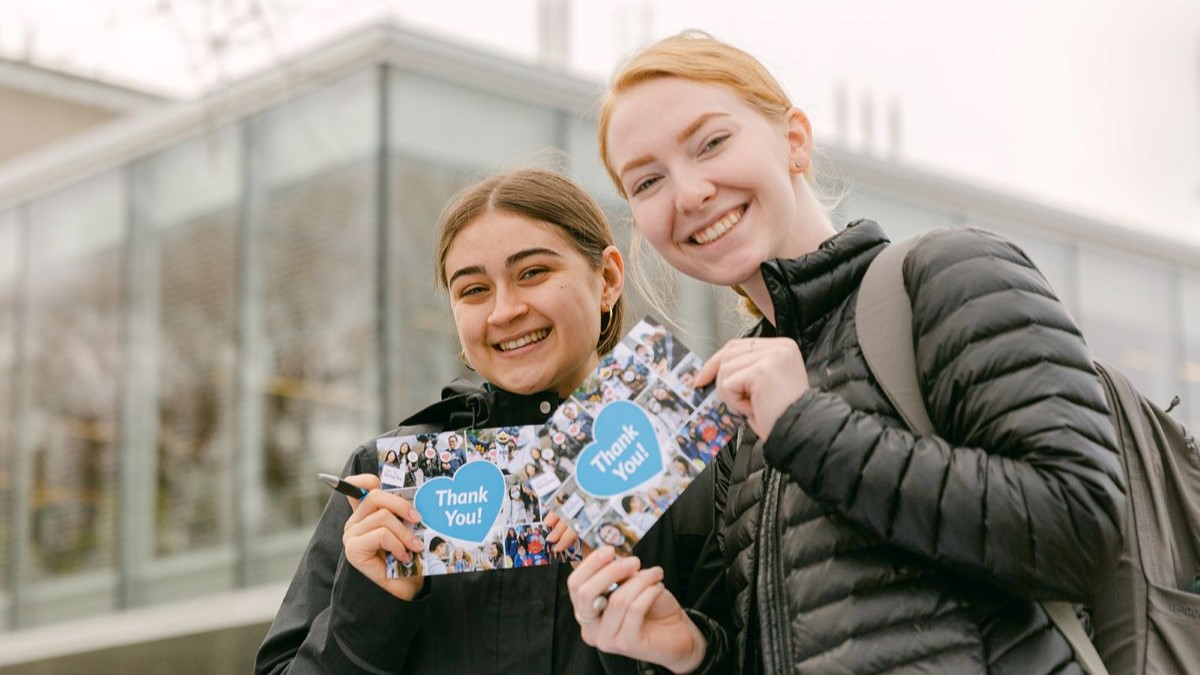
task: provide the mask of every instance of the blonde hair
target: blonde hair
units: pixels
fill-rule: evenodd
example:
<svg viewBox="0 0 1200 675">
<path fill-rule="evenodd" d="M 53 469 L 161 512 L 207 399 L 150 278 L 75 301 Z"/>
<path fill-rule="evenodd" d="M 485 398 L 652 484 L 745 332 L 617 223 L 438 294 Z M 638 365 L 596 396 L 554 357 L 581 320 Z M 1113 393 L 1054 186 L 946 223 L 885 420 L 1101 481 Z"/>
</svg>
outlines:
<svg viewBox="0 0 1200 675">
<path fill-rule="evenodd" d="M 659 41 L 637 52 L 615 71 L 600 106 L 599 125 L 599 149 L 604 166 L 620 194 L 628 198 L 608 155 L 607 137 L 613 111 L 618 97 L 640 84 L 662 78 L 675 77 L 701 83 L 728 87 L 772 123 L 785 124 L 788 112 L 794 105 L 782 86 L 760 61 L 748 53 L 699 30 L 687 30 Z M 653 274 L 661 272 L 665 264 L 658 258 L 653 271 L 643 269 L 643 239 L 635 225 L 630 238 L 630 276 L 635 286 L 652 308 L 665 315 L 669 299 L 659 278 L 656 283 Z M 814 160 L 802 175 L 819 194 Z M 828 212 L 833 209 L 841 198 L 840 194 L 818 195 Z M 743 297 L 745 310 L 755 317 L 761 317 L 761 311 L 735 286 L 734 291 Z"/>
<path fill-rule="evenodd" d="M 601 207 L 584 189 L 571 180 L 553 171 L 536 168 L 523 168 L 492 176 L 460 190 L 443 210 L 437 225 L 437 265 L 435 272 L 437 282 L 443 289 L 447 288 L 445 263 L 450 247 L 460 232 L 479 218 L 494 211 L 510 213 L 552 226 L 597 270 L 601 267 L 605 248 L 614 245 L 612 229 Z M 621 340 L 625 300 L 619 296 L 611 309 L 610 319 L 602 327 L 597 346 L 598 354 L 607 354 Z"/>
</svg>

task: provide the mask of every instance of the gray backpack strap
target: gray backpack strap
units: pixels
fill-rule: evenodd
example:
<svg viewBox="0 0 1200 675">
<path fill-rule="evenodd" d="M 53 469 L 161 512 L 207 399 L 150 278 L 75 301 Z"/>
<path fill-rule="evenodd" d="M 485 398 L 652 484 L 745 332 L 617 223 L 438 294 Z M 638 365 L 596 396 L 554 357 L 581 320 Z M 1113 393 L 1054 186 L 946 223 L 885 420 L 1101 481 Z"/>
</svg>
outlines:
<svg viewBox="0 0 1200 675">
<path fill-rule="evenodd" d="M 929 435 L 937 432 L 928 414 L 918 379 L 912 327 L 912 306 L 903 279 L 903 263 L 908 253 L 921 239 L 921 234 L 890 245 L 871 262 L 860 286 L 856 306 L 856 327 L 860 348 L 871 372 L 889 400 L 914 434 Z M 1071 645 L 1077 660 L 1088 675 L 1109 675 L 1095 647 L 1089 639 L 1072 606 L 1064 602 L 1041 602 L 1043 609 Z"/>
<path fill-rule="evenodd" d="M 1068 641 L 1074 652 L 1077 661 L 1088 675 L 1109 675 L 1107 669 L 1094 645 L 1088 637 L 1072 605 L 1066 602 L 1055 602 L 1045 601 L 1040 603 L 1047 615 Z"/>
<path fill-rule="evenodd" d="M 860 348 L 871 372 L 889 400 L 913 432 L 922 435 L 932 434 L 935 430 L 927 411 L 917 377 L 916 357 L 912 333 L 912 308 L 903 279 L 902 268 L 905 257 L 920 239 L 919 235 L 888 246 L 871 262 L 860 286 L 856 306 L 856 323 Z"/>
</svg>

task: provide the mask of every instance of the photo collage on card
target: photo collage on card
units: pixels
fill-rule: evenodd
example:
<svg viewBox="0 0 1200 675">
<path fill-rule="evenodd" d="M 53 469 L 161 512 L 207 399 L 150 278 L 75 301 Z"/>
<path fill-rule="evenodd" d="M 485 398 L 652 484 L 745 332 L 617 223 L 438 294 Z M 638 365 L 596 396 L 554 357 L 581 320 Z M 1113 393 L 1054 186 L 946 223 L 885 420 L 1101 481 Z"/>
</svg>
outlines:
<svg viewBox="0 0 1200 675">
<path fill-rule="evenodd" d="M 433 575 L 525 567 L 577 560 L 582 557 L 578 543 L 562 554 L 555 554 L 546 540 L 549 530 L 542 521 L 547 513 L 527 481 L 546 469 L 553 456 L 543 425 L 528 425 L 379 438 L 376 443 L 382 487 L 411 501 L 424 519 L 412 531 L 424 541 L 424 548 L 407 565 L 387 554 L 388 576 L 394 578 L 418 575 Z"/>
<path fill-rule="evenodd" d="M 732 437 L 741 421 L 713 393 L 711 386 L 699 390 L 693 382 L 703 363 L 658 323 L 647 317 L 635 326 L 551 418 L 540 435 L 541 462 L 526 468 L 528 486 L 548 510 L 567 520 L 591 547 L 609 544 L 625 555 Z"/>
</svg>

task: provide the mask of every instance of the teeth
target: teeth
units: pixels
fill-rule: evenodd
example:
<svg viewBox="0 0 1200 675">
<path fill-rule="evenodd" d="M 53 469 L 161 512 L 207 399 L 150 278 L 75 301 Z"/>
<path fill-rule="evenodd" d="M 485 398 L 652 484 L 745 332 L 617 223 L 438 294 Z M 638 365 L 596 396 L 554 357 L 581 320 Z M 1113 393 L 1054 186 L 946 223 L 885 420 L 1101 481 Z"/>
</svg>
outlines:
<svg viewBox="0 0 1200 675">
<path fill-rule="evenodd" d="M 692 236 L 693 241 L 699 244 L 707 244 L 721 237 L 733 227 L 740 219 L 745 210 L 740 208 L 728 214 L 708 228 Z"/>
<path fill-rule="evenodd" d="M 528 344 L 540 341 L 548 335 L 550 329 L 543 329 L 526 335 L 512 341 L 504 342 L 498 344 L 500 351 L 508 351 L 522 347 Z"/>
</svg>

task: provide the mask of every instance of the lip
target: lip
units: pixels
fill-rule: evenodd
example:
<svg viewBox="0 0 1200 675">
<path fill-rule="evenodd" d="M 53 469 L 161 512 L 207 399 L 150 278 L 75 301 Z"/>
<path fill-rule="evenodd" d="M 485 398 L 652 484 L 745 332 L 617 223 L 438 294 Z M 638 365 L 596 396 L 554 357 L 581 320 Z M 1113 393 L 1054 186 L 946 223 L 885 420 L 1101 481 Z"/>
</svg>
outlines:
<svg viewBox="0 0 1200 675">
<path fill-rule="evenodd" d="M 739 225 L 747 212 L 749 205 L 748 203 L 743 203 L 722 211 L 688 233 L 684 238 L 682 243 L 703 247 L 717 242 L 721 240 Z M 708 229 L 734 212 L 740 212 L 739 220 L 727 231 L 715 240 L 702 244 L 695 242 L 693 238 Z"/>
<path fill-rule="evenodd" d="M 531 351 L 544 344 L 553 334 L 553 328 L 550 326 L 543 327 L 522 331 L 495 341 L 491 344 L 493 351 L 503 357 L 517 357 Z M 532 342 L 512 350 L 503 350 L 498 345 L 515 340 L 543 330 L 547 331 L 546 336 L 536 342 Z"/>
</svg>

